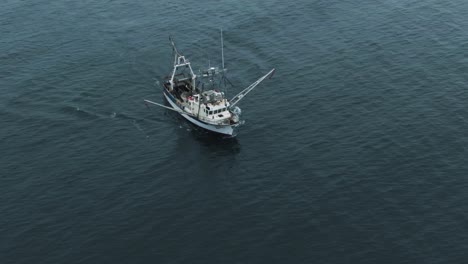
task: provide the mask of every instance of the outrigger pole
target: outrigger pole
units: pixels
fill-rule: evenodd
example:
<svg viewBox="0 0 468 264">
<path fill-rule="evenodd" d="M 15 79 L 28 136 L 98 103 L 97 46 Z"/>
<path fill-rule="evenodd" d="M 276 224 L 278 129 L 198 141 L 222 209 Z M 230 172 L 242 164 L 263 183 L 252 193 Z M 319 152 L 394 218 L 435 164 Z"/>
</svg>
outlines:
<svg viewBox="0 0 468 264">
<path fill-rule="evenodd" d="M 144 102 L 147 103 L 148 103 L 162 107 L 167 109 L 170 110 L 177 112 L 181 114 L 185 114 L 187 115 L 196 117 L 195 115 L 182 111 L 178 110 L 174 108 L 163 105 L 149 100 L 144 99 Z"/>
<path fill-rule="evenodd" d="M 272 70 L 262 77 L 260 78 L 235 96 L 229 101 L 231 109 L 233 107 L 243 98 L 267 77 L 270 76 L 270 78 L 273 76 L 275 69 L 272 69 Z"/>
</svg>

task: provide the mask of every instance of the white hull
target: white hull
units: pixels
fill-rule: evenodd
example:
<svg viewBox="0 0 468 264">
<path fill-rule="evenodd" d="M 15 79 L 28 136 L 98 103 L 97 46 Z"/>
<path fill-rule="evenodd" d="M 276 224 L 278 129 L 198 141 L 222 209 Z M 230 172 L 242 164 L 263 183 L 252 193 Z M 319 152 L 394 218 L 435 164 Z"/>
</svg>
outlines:
<svg viewBox="0 0 468 264">
<path fill-rule="evenodd" d="M 186 114 L 181 113 L 181 117 L 182 116 L 189 121 L 194 124 L 205 129 L 213 132 L 222 134 L 230 136 L 235 136 L 233 126 L 231 125 L 227 125 L 219 126 L 208 124 L 201 122 L 190 116 Z M 173 108 L 175 109 L 183 112 L 183 110 L 169 98 L 166 94 L 167 93 L 163 93 L 166 99 Z"/>
</svg>

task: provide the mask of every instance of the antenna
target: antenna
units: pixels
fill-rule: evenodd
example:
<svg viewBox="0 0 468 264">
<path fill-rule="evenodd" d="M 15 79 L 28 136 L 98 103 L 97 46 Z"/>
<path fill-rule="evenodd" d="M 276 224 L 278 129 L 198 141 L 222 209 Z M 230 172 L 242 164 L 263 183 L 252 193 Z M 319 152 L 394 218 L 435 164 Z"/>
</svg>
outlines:
<svg viewBox="0 0 468 264">
<path fill-rule="evenodd" d="M 224 54 L 223 45 L 224 47 L 223 42 L 223 31 L 221 27 L 220 31 L 221 35 L 221 44 L 222 60 L 222 68 L 224 72 Z"/>
</svg>

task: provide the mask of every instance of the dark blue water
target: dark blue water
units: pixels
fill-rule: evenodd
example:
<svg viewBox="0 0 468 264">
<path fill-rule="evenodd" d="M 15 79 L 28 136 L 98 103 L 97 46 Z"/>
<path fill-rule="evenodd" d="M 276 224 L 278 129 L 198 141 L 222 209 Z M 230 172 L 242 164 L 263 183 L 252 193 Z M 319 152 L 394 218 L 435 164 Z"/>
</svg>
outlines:
<svg viewBox="0 0 468 264">
<path fill-rule="evenodd" d="M 465 263 L 468 258 L 468 56 L 468 1 L 443 1 L 272 1 L 138 1 L 3 0 L 0 4 L 0 263 L 397 263 Z M 158 82 L 171 70 L 171 51 L 167 37 L 172 33 L 181 51 L 190 58 L 196 69 L 220 62 L 219 27 L 224 28 L 226 64 L 233 84 L 227 92 L 230 97 L 276 66 L 276 77 L 263 83 L 240 103 L 246 123 L 235 140 L 223 140 L 204 134 L 164 109 L 144 107 L 143 98 L 164 102 Z"/>
</svg>

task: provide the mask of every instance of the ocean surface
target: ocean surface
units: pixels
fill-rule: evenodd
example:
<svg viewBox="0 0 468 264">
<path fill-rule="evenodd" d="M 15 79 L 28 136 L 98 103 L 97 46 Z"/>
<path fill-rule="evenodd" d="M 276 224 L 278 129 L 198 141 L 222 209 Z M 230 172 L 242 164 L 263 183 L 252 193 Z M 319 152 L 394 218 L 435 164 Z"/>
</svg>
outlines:
<svg viewBox="0 0 468 264">
<path fill-rule="evenodd" d="M 43 263 L 246 263 L 467 263 L 468 256 L 468 0 L 315 1 L 311 0 L 217 1 L 194 1 L 2 0 L 0 9 L 0 264 Z M 224 30 L 225 58 L 232 87 L 228 86 L 227 95 L 231 97 L 274 67 L 277 74 L 259 86 L 239 103 L 246 121 L 235 139 L 222 139 L 198 130 L 169 110 L 143 105 L 143 98 L 164 103 L 159 83 L 171 70 L 172 58 L 168 36 L 172 34 L 181 52 L 189 58 L 196 70 L 220 63 L 219 28 Z"/>
</svg>

